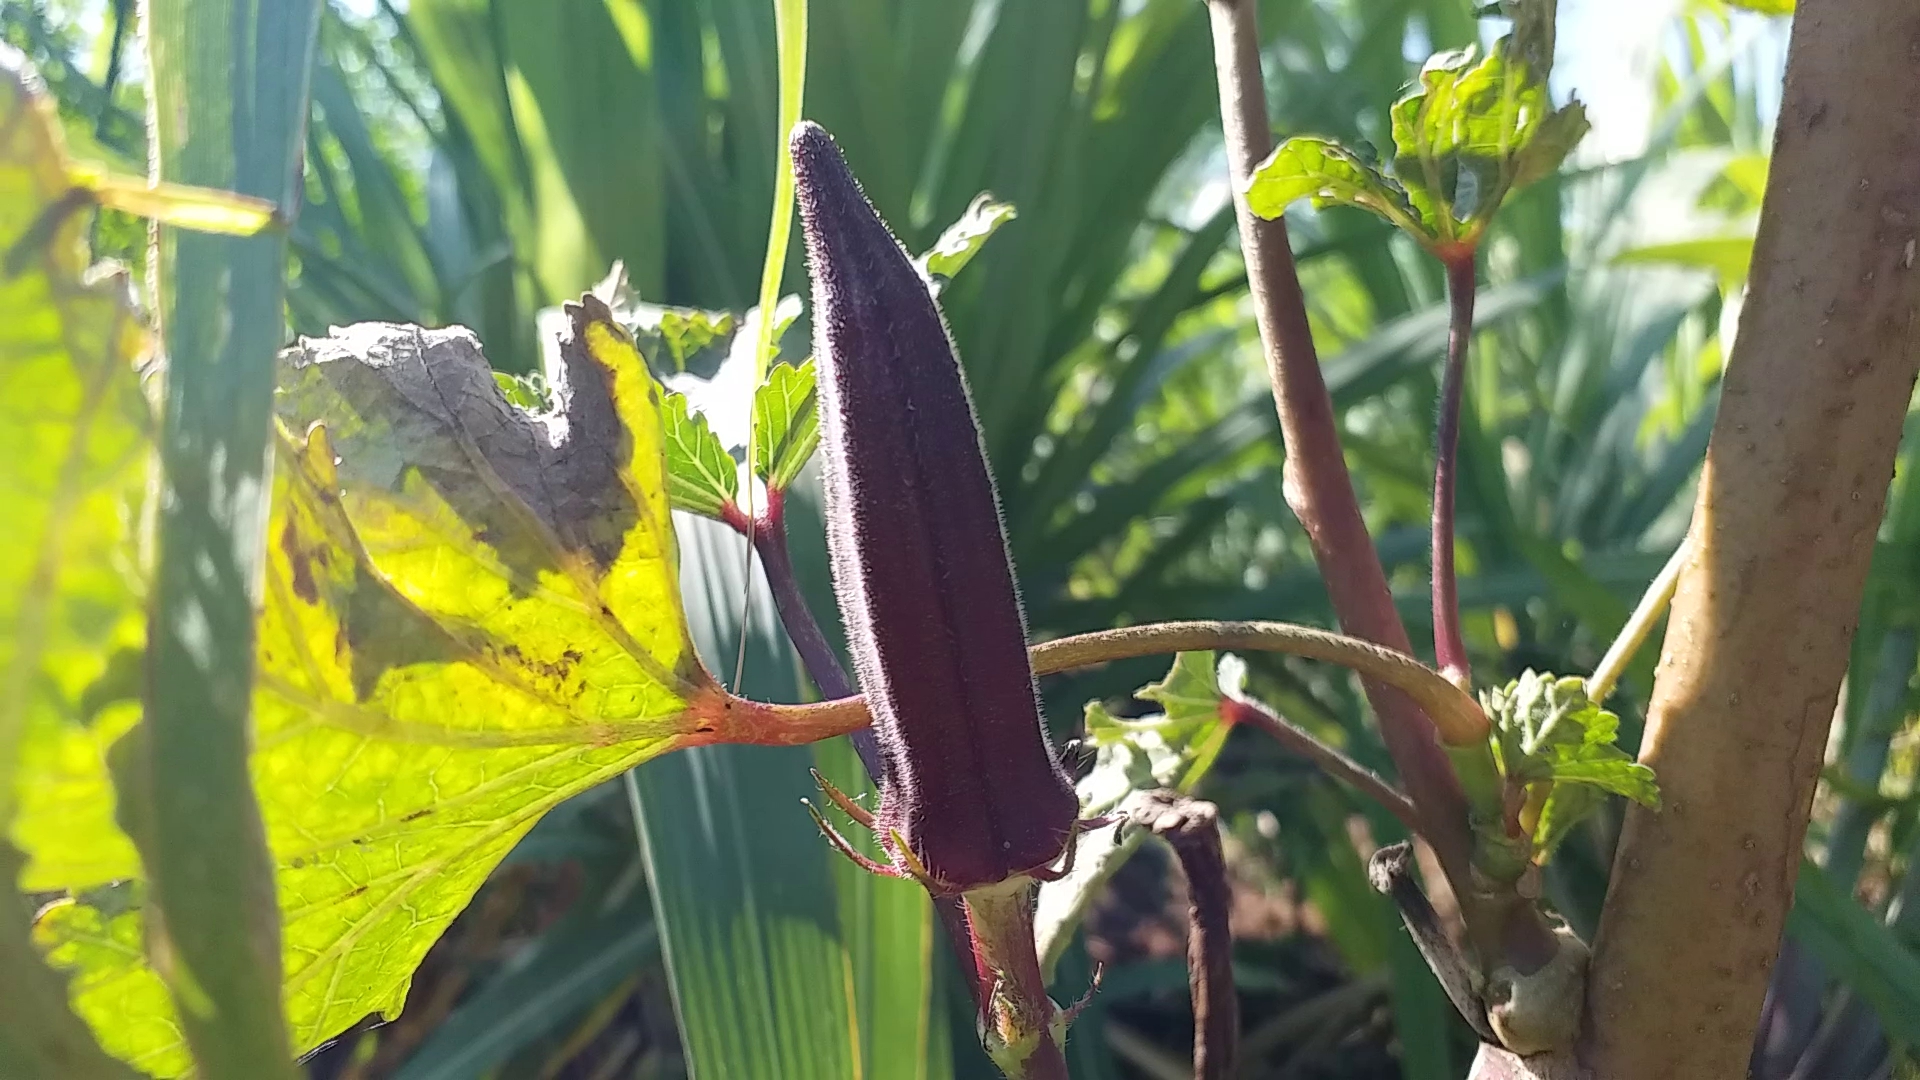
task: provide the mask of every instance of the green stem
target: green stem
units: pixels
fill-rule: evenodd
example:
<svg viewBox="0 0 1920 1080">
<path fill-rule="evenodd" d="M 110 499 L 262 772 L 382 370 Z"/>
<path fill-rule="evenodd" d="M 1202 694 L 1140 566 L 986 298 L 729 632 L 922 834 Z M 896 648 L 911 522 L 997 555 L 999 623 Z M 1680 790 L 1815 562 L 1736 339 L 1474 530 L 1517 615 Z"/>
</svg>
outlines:
<svg viewBox="0 0 1920 1080">
<path fill-rule="evenodd" d="M 1120 659 L 1185 651 L 1230 650 L 1278 652 L 1340 664 L 1370 679 L 1397 689 L 1424 710 L 1448 745 L 1466 747 L 1485 743 L 1490 725 L 1479 705 L 1459 687 L 1405 653 L 1343 634 L 1287 623 L 1247 621 L 1190 621 L 1147 624 L 1062 638 L 1032 646 L 1030 653 L 1036 675 L 1048 675 Z"/>
<path fill-rule="evenodd" d="M 1690 533 L 1651 583 L 1622 629 L 1586 682 L 1587 696 L 1598 705 L 1611 694 L 1627 667 L 1664 615 L 1674 596 L 1680 573 L 1691 553 Z"/>
<path fill-rule="evenodd" d="M 961 899 L 969 919 L 976 963 L 988 991 L 980 1020 L 984 1046 L 1009 1080 L 1070 1080 L 1056 1029 L 1057 1009 L 1048 995 L 1035 944 L 1034 915 L 1036 884 L 1031 878 L 1016 877 L 1004 882 L 967 892 Z"/>
</svg>

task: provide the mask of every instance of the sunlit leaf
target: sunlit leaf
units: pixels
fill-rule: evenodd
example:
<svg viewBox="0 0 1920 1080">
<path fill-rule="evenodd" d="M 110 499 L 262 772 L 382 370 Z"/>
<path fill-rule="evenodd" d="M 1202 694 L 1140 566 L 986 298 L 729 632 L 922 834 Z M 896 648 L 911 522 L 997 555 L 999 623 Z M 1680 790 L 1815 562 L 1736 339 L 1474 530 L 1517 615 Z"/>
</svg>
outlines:
<svg viewBox="0 0 1920 1080">
<path fill-rule="evenodd" d="M 1528 670 L 1510 684 L 1483 693 L 1483 702 L 1494 727 L 1494 750 L 1502 771 L 1511 783 L 1524 784 L 1538 806 L 1533 825 L 1533 846 L 1544 856 L 1580 819 L 1599 805 L 1599 793 L 1619 794 L 1656 808 L 1661 800 L 1652 770 L 1638 763 L 1616 744 L 1619 717 L 1590 700 L 1579 677 L 1558 678 Z"/>
<path fill-rule="evenodd" d="M 776 365 L 769 370 L 767 381 L 756 392 L 754 403 L 755 462 L 759 475 L 774 490 L 783 490 L 792 484 L 815 451 L 820 438 L 814 362 L 810 359 L 800 366 Z"/>
<path fill-rule="evenodd" d="M 1531 139 L 1515 154 L 1511 187 L 1515 189 L 1529 185 L 1556 173 L 1572 151 L 1591 128 L 1583 102 L 1574 101 L 1546 116 L 1535 130 Z"/>
<path fill-rule="evenodd" d="M 1315 206 L 1350 205 L 1371 211 L 1431 246 L 1475 241 L 1509 191 L 1554 173 L 1589 128 L 1584 108 L 1578 101 L 1553 111 L 1545 80 L 1529 64 L 1509 58 L 1510 39 L 1501 39 L 1483 59 L 1471 48 L 1437 54 L 1426 63 L 1415 89 L 1393 105 L 1391 112 L 1394 146 L 1391 175 L 1355 151 L 1322 137 L 1291 137 L 1256 169 L 1247 193 L 1253 212 L 1274 218 L 1299 199 L 1310 198 Z"/>
<path fill-rule="evenodd" d="M 1248 189 L 1248 201 L 1254 213 L 1270 218 L 1280 216 L 1291 204 L 1303 198 L 1312 200 L 1313 206 L 1349 205 L 1368 209 L 1404 228 L 1417 228 L 1413 209 L 1400 185 L 1336 141 L 1315 137 L 1294 137 L 1285 141 L 1255 170 Z"/>
<path fill-rule="evenodd" d="M 303 343 L 284 355 L 279 408 L 283 426 L 260 636 L 254 772 L 276 871 L 283 921 L 288 1016 L 298 1047 L 309 1048 L 370 1012 L 396 1013 L 420 957 L 515 841 L 552 805 L 667 749 L 704 724 L 720 693 L 694 657 L 680 609 L 663 452 L 661 391 L 604 307 L 591 299 L 569 311 L 573 326 L 552 379 L 564 413 L 531 415 L 507 404 L 470 334 L 369 324 Z M 81 954 L 82 1012 L 127 1016 L 116 1053 L 164 1056 L 165 998 L 129 997 L 146 970 L 140 956 L 92 949 Z M 93 866 L 94 880 L 57 880 L 30 868 L 37 888 L 82 888 L 139 874 L 131 862 Z"/>
<path fill-rule="evenodd" d="M 615 262 L 607 277 L 594 288 L 594 294 L 607 304 L 615 321 L 628 331 L 643 356 L 661 373 L 711 368 L 725 358 L 742 324 L 733 313 L 663 305 L 646 301 L 630 287 L 624 265 Z"/>
<path fill-rule="evenodd" d="M 69 989 L 77 1010 L 100 1036 L 107 1048 L 143 1073 L 161 1077 L 186 1075 L 193 1064 L 174 1015 L 167 987 L 156 972 L 146 964 L 141 913 L 137 906 L 145 891 L 136 881 L 81 898 L 56 901 L 41 912 L 33 928 L 34 942 L 55 967 L 73 972 Z"/>
<path fill-rule="evenodd" d="M 1713 272 L 1722 282 L 1738 282 L 1745 278 L 1751 261 L 1754 239 L 1751 235 L 1707 238 L 1641 246 L 1616 255 L 1616 261 L 1631 264 L 1663 264 Z"/>
<path fill-rule="evenodd" d="M 1554 113 L 1546 84 L 1527 64 L 1509 58 L 1509 39 L 1501 39 L 1477 64 L 1473 48 L 1436 55 L 1423 67 L 1417 88 L 1394 104 L 1391 113 L 1395 153 L 1393 169 L 1429 234 L 1444 240 L 1474 232 L 1488 220 L 1510 188 L 1552 173 L 1588 128 L 1583 109 L 1577 102 Z"/>
<path fill-rule="evenodd" d="M 690 412 L 686 396 L 671 392 L 663 398 L 662 417 L 668 481 L 672 505 L 676 508 L 718 520 L 723 518 L 726 508 L 733 505 L 737 495 L 738 465 L 711 429 L 704 414 Z"/>
<path fill-rule="evenodd" d="M 994 232 L 1018 215 L 1013 204 L 998 201 L 989 193 L 983 192 L 975 198 L 961 217 L 948 226 L 933 246 L 917 260 L 923 272 L 933 279 L 951 279 L 977 255 Z"/>
<path fill-rule="evenodd" d="M 1791 15 L 1795 9 L 1795 0 L 1725 0 L 1731 6 L 1770 15 Z"/>
<path fill-rule="evenodd" d="M 15 814 L 22 803 L 64 800 L 67 771 L 98 770 L 105 739 L 138 711 L 121 700 L 137 692 L 138 654 L 144 639 L 138 535 L 151 455 L 147 408 L 134 362 L 147 348 L 147 336 L 132 313 L 124 274 L 89 271 L 82 243 L 82 219 L 68 214 L 37 230 L 74 186 L 53 114 L 16 55 L 0 46 L 0 249 L 12 264 L 0 287 L 0 402 L 9 416 L 0 426 L 0 499 L 8 524 L 0 533 L 0 664 L 9 691 L 0 697 L 0 967 L 8 984 L 0 996 L 0 1076 L 125 1077 L 69 1010 L 61 980 L 44 966 L 28 940 L 30 908 L 14 888 L 23 861 L 13 847 L 74 840 L 73 858 L 119 863 L 132 852 L 122 836 L 105 852 L 76 833 L 111 828 L 111 803 L 73 806 L 71 819 L 31 822 Z"/>
<path fill-rule="evenodd" d="M 190 185 L 152 181 L 87 168 L 76 178 L 100 205 L 179 228 L 238 236 L 252 236 L 274 224 L 275 205 L 264 199 Z"/>
</svg>

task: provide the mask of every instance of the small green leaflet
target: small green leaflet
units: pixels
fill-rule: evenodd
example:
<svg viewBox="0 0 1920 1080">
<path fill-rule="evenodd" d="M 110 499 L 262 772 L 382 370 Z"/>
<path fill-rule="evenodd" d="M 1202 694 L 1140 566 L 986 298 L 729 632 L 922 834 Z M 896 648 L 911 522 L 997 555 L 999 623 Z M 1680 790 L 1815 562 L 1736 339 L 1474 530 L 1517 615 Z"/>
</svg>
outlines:
<svg viewBox="0 0 1920 1080">
<path fill-rule="evenodd" d="M 1731 6 L 1769 15 L 1791 15 L 1795 9 L 1795 0 L 1726 0 Z"/>
<path fill-rule="evenodd" d="M 738 464 L 710 429 L 705 415 L 690 412 L 687 400 L 683 394 L 675 392 L 665 395 L 661 409 L 669 491 L 672 507 L 719 520 L 736 503 Z"/>
<path fill-rule="evenodd" d="M 615 262 L 606 278 L 591 291 L 609 306 L 615 321 L 627 330 L 640 352 L 658 374 L 715 368 L 727 355 L 742 323 L 733 313 L 646 303 L 631 289 L 623 263 Z"/>
<path fill-rule="evenodd" d="M 1252 212 L 1268 218 L 1279 217 L 1292 203 L 1307 197 L 1316 209 L 1336 205 L 1350 205 L 1368 209 L 1402 229 L 1419 235 L 1423 231 L 1402 186 L 1338 142 L 1319 137 L 1302 136 L 1288 139 L 1256 169 L 1247 193 Z"/>
<path fill-rule="evenodd" d="M 990 192 L 983 192 L 976 196 L 963 215 L 946 229 L 932 248 L 916 261 L 922 271 L 932 282 L 936 293 L 977 255 L 994 232 L 1018 215 L 1013 204 L 997 201 Z"/>
<path fill-rule="evenodd" d="M 1546 84 L 1528 64 L 1510 59 L 1511 38 L 1504 38 L 1480 61 L 1472 48 L 1435 55 L 1422 70 L 1417 88 L 1394 104 L 1391 112 L 1394 147 L 1391 176 L 1357 153 L 1324 138 L 1298 137 L 1286 141 L 1256 169 L 1247 193 L 1254 212 L 1273 218 L 1299 198 L 1310 198 L 1316 207 L 1343 204 L 1370 210 L 1434 248 L 1476 242 L 1509 191 L 1554 173 L 1588 128 L 1583 106 L 1577 102 L 1552 110 Z"/>
<path fill-rule="evenodd" d="M 1661 800 L 1652 770 L 1634 760 L 1616 745 L 1618 717 L 1589 700 L 1580 677 L 1558 678 L 1529 670 L 1506 686 L 1483 692 L 1482 702 L 1494 726 L 1494 754 L 1509 782 L 1524 783 L 1538 812 L 1532 832 L 1537 858 L 1544 858 L 1571 827 L 1600 804 L 1602 793 L 1618 794 L 1656 808 Z"/>
<path fill-rule="evenodd" d="M 1114 812 L 1133 794 L 1167 787 L 1190 793 L 1212 766 L 1233 729 L 1218 709 L 1223 698 L 1238 696 L 1245 681 L 1245 664 L 1233 655 L 1217 658 L 1214 652 L 1178 653 L 1166 677 L 1136 692 L 1135 697 L 1160 703 L 1166 712 L 1137 719 L 1116 718 L 1097 700 L 1086 704 L 1083 745 L 1095 751 L 1094 767 L 1076 784 L 1083 819 Z M 1036 915 L 1036 932 L 1044 968 L 1051 972 L 1093 896 L 1139 846 L 1146 834 L 1136 829 L 1116 838 L 1114 829 L 1104 828 L 1081 833 L 1071 874 L 1041 887 Z"/>
<path fill-rule="evenodd" d="M 754 403 L 755 466 L 758 474 L 772 490 L 783 490 L 792 484 L 813 454 L 819 442 L 815 365 L 810 357 L 799 367 L 779 363 L 770 368 L 767 381 L 756 392 Z"/>
<path fill-rule="evenodd" d="M 815 364 L 811 358 L 797 365 L 772 363 L 753 400 L 754 473 L 774 491 L 782 491 L 793 484 L 817 448 L 819 440 Z M 671 393 L 664 402 L 663 417 L 667 443 L 670 490 L 673 508 L 724 521 L 738 503 L 736 450 L 725 446 L 681 393 Z M 917 262 L 936 297 L 944 284 L 974 258 L 994 232 L 1017 215 L 1014 207 L 983 191 Z M 666 309 L 639 303 L 627 286 L 623 270 L 618 264 L 595 294 L 611 298 L 617 320 L 627 326 L 656 370 L 667 370 L 648 343 L 663 341 L 668 327 L 687 329 L 699 323 L 691 309 Z M 755 316 L 752 311 L 743 319 L 712 323 L 706 347 L 745 345 L 737 336 L 738 327 L 750 325 Z M 775 307 L 772 340 L 779 342 L 803 310 L 799 297 L 788 295 Z M 675 354 L 676 371 L 688 366 Z"/>
</svg>

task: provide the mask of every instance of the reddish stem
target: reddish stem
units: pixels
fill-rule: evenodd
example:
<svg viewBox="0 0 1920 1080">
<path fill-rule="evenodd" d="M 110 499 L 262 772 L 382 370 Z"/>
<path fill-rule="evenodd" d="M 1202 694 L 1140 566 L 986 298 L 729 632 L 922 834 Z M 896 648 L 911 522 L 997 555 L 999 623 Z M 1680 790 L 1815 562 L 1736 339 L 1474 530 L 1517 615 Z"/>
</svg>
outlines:
<svg viewBox="0 0 1920 1080">
<path fill-rule="evenodd" d="M 1257 163 L 1272 151 L 1252 0 L 1209 0 L 1223 125 L 1249 287 L 1273 385 L 1286 453 L 1284 484 L 1287 501 L 1308 535 L 1340 623 L 1347 632 L 1403 652 L 1412 651 L 1346 469 L 1333 407 L 1321 372 L 1283 218 L 1263 219 L 1251 212 L 1244 189 Z M 1422 819 L 1422 829 L 1455 883 L 1468 886 L 1471 843 L 1465 797 L 1430 722 L 1405 695 L 1371 680 L 1364 685 L 1381 723 L 1383 740 Z"/>
<path fill-rule="evenodd" d="M 1191 1002 L 1194 1013 L 1193 1073 L 1195 1080 L 1223 1080 L 1235 1074 L 1239 1040 L 1239 1004 L 1233 975 L 1230 912 L 1232 896 L 1225 865 L 1216 806 L 1170 791 L 1158 791 L 1151 793 L 1130 815 L 1133 824 L 1149 829 L 1168 843 L 1176 854 L 1188 883 L 1189 917 L 1188 958 Z"/>
<path fill-rule="evenodd" d="M 767 577 L 778 614 L 808 674 L 824 698 L 831 700 L 853 697 L 860 692 L 814 616 L 799 585 L 788 546 L 784 516 L 784 489 L 770 489 L 764 514 L 750 524 L 738 511 L 722 519 L 744 534 L 750 536 Z M 957 897 L 933 897 L 935 910 L 944 928 L 962 974 L 975 994 L 977 1004 L 983 1004 L 985 992 L 970 945 L 966 915 Z M 874 785 L 879 786 L 881 774 L 877 740 L 870 726 L 849 732 L 850 739 Z"/>
<path fill-rule="evenodd" d="M 1436 665 L 1444 676 L 1464 687 L 1470 685 L 1470 665 L 1461 628 L 1455 561 L 1455 509 L 1458 474 L 1457 449 L 1466 361 L 1471 338 L 1476 291 L 1474 249 L 1468 246 L 1444 255 L 1450 305 L 1450 330 L 1440 393 L 1432 515 L 1432 600 Z"/>
<path fill-rule="evenodd" d="M 1413 832 L 1418 832 L 1420 825 L 1415 809 L 1406 797 L 1380 776 L 1333 747 L 1322 742 L 1309 732 L 1297 726 L 1259 702 L 1250 700 L 1222 699 L 1218 712 L 1229 723 L 1252 726 L 1268 734 L 1289 750 L 1307 759 L 1329 775 L 1351 786 L 1372 799 Z"/>
</svg>

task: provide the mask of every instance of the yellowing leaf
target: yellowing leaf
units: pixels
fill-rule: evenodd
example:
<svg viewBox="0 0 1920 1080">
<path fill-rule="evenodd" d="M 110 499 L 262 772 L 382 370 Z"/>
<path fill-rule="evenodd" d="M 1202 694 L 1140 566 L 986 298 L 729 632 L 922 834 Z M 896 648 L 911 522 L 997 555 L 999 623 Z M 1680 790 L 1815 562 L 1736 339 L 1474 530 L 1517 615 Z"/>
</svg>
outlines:
<svg viewBox="0 0 1920 1080">
<path fill-rule="evenodd" d="M 297 1048 L 309 1049 L 370 1012 L 397 1013 L 418 960 L 509 849 L 544 812 L 563 800 L 713 727 L 723 696 L 694 656 L 680 607 L 662 444 L 660 389 L 604 306 L 592 299 L 569 310 L 572 326 L 550 378 L 562 411 L 535 415 L 508 404 L 470 333 L 383 325 L 352 327 L 284 353 L 278 407 L 282 428 L 259 647 L 252 768 L 277 872 L 289 1020 Z M 91 924 L 83 903 L 42 932 L 79 971 L 78 1006 L 89 1018 L 113 1017 L 114 1051 L 148 1063 L 181 1062 L 168 1004 L 138 951 L 88 947 L 76 927 Z M 139 875 L 136 861 L 89 863 L 90 880 L 37 881 L 73 889 Z M 115 916 L 122 937 L 138 911 Z"/>
<path fill-rule="evenodd" d="M 138 538 L 149 460 L 146 405 L 134 363 L 148 340 L 131 312 L 124 275 L 90 272 L 81 240 L 81 219 L 59 211 L 71 203 L 72 180 L 54 118 L 16 55 L 0 47 L 0 251 L 8 255 L 0 286 L 0 378 L 0 502 L 7 524 L 0 532 L 0 668 L 7 689 L 0 697 L 0 965 L 7 986 L 0 993 L 0 1076 L 66 1076 L 79 1080 L 130 1075 L 105 1055 L 67 1007 L 61 980 L 43 966 L 28 939 L 28 904 L 14 890 L 21 862 L 13 847 L 24 840 L 16 809 L 45 778 L 38 766 L 78 757 L 98 769 L 97 737 L 125 711 L 111 708 L 121 655 L 143 643 Z M 78 816 L 68 829 L 110 824 L 110 801 L 89 822 Z"/>
<path fill-rule="evenodd" d="M 270 201 L 220 190 L 119 175 L 92 168 L 75 170 L 75 179 L 101 205 L 178 228 L 246 237 L 264 230 L 275 222 L 275 207 Z"/>
</svg>

